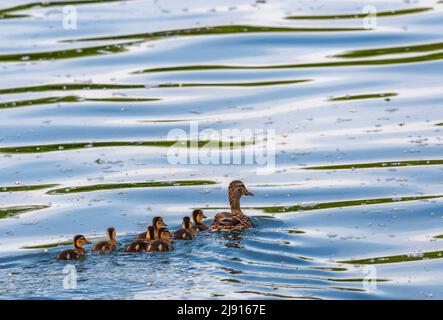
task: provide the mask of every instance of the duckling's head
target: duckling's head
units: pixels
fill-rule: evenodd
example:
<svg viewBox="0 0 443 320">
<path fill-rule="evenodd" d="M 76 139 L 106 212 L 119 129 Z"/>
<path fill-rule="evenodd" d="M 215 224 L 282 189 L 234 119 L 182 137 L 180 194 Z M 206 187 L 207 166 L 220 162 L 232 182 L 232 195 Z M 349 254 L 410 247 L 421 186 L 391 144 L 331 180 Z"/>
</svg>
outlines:
<svg viewBox="0 0 443 320">
<path fill-rule="evenodd" d="M 111 227 L 107 229 L 107 233 L 109 240 L 115 240 L 116 238 L 116 232 L 115 228 Z"/>
<path fill-rule="evenodd" d="M 188 217 L 184 217 L 183 220 L 182 224 L 182 228 L 186 230 L 191 228 L 192 227 L 192 223 L 190 218 Z"/>
<path fill-rule="evenodd" d="M 167 226 L 164 222 L 162 217 L 156 216 L 158 217 L 154 217 L 152 221 L 152 225 L 155 229 L 159 230 L 158 229 L 164 226 Z"/>
<path fill-rule="evenodd" d="M 162 228 L 158 229 L 158 238 L 161 240 L 169 240 L 171 235 L 169 230 L 165 227 L 160 227 Z"/>
<path fill-rule="evenodd" d="M 77 248 L 82 248 L 85 244 L 89 244 L 90 242 L 82 235 L 76 235 L 74 238 L 74 246 Z"/>
<path fill-rule="evenodd" d="M 194 222 L 198 224 L 200 224 L 201 223 L 203 219 L 208 218 L 202 213 L 204 212 L 200 209 L 195 209 L 192 214 Z"/>
<path fill-rule="evenodd" d="M 149 226 L 147 229 L 146 236 L 147 240 L 154 240 L 155 238 L 155 228 L 153 226 Z"/>
<path fill-rule="evenodd" d="M 251 196 L 255 195 L 253 193 L 248 191 L 242 182 L 238 180 L 235 180 L 230 183 L 228 191 L 229 194 L 235 196 L 240 197 L 244 195 L 247 196 Z"/>
</svg>

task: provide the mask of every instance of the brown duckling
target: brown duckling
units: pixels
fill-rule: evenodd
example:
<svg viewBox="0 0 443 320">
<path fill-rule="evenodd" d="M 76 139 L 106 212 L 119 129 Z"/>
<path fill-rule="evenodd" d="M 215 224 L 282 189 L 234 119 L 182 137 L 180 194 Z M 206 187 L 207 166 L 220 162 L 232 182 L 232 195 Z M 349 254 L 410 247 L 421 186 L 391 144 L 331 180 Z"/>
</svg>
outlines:
<svg viewBox="0 0 443 320">
<path fill-rule="evenodd" d="M 157 234 L 158 236 L 158 229 L 165 226 L 165 227 L 167 226 L 164 222 L 162 217 L 157 216 L 155 217 L 154 217 L 152 221 L 152 225 L 154 228 L 154 233 L 155 239 L 158 239 Z M 147 236 L 148 230 L 147 232 L 141 233 L 136 235 L 136 240 L 145 240 Z"/>
<path fill-rule="evenodd" d="M 172 249 L 172 245 L 171 238 L 170 240 L 171 235 L 169 231 L 166 227 L 162 227 L 158 229 L 158 239 L 151 242 L 148 246 L 147 251 L 171 251 Z"/>
<path fill-rule="evenodd" d="M 193 238 L 192 223 L 190 218 L 188 217 L 184 217 L 183 220 L 182 224 L 182 228 L 174 232 L 173 237 L 173 239 L 178 240 L 192 240 Z"/>
<path fill-rule="evenodd" d="M 201 209 L 197 209 L 193 211 L 192 215 L 194 223 L 191 229 L 195 233 L 199 231 L 204 231 L 208 229 L 208 227 L 204 224 L 202 222 L 203 219 L 207 218 Z"/>
<path fill-rule="evenodd" d="M 91 249 L 93 252 L 108 253 L 116 249 L 118 244 L 118 243 L 116 239 L 116 232 L 115 228 L 111 227 L 107 229 L 107 232 L 108 240 L 101 241 L 95 244 Z"/>
<path fill-rule="evenodd" d="M 154 236 L 155 231 L 153 226 L 149 226 L 146 233 L 146 238 L 142 240 L 136 240 L 130 244 L 125 247 L 124 252 L 141 252 L 146 251 L 149 244 L 151 242 L 155 239 L 155 234 Z"/>
<path fill-rule="evenodd" d="M 74 238 L 73 243 L 75 248 L 73 249 L 69 249 L 62 252 L 55 258 L 58 260 L 75 260 L 79 259 L 86 254 L 86 250 L 82 247 L 86 244 L 87 244 L 91 243 L 82 235 L 76 235 Z"/>
<path fill-rule="evenodd" d="M 211 231 L 224 231 L 243 230 L 251 227 L 251 223 L 246 215 L 242 211 L 240 207 L 240 199 L 242 195 L 249 196 L 253 196 L 254 194 L 248 191 L 242 182 L 238 180 L 235 180 L 230 183 L 228 190 L 228 196 L 231 208 L 231 212 L 223 212 L 219 213 L 215 216 L 212 224 L 211 225 Z"/>
</svg>

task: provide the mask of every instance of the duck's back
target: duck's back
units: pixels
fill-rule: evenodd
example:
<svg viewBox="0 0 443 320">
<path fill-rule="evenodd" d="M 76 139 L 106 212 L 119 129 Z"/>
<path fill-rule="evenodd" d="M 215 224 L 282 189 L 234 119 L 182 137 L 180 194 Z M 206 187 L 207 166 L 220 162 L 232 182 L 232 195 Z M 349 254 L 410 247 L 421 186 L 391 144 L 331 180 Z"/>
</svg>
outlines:
<svg viewBox="0 0 443 320">
<path fill-rule="evenodd" d="M 147 232 L 142 232 L 144 233 L 140 233 L 136 235 L 136 240 L 146 240 L 147 238 Z"/>
<path fill-rule="evenodd" d="M 173 234 L 173 238 L 177 240 L 192 240 L 193 238 L 193 237 L 192 233 L 188 230 L 180 229 L 182 230 L 178 230 Z"/>
<path fill-rule="evenodd" d="M 62 252 L 58 255 L 56 259 L 59 260 L 79 260 L 82 255 L 82 254 L 72 249 L 69 249 Z"/>
<path fill-rule="evenodd" d="M 211 230 L 216 231 L 216 230 L 225 231 L 239 230 L 246 229 L 250 227 L 250 223 L 248 218 L 243 214 L 233 214 L 229 212 L 222 212 L 215 215 L 212 225 L 211 223 Z"/>
<path fill-rule="evenodd" d="M 208 230 L 208 228 L 205 224 L 201 223 L 197 224 L 196 224 L 192 226 L 192 230 L 195 232 L 200 231 L 204 231 Z"/>
<path fill-rule="evenodd" d="M 95 252 L 106 253 L 110 252 L 116 249 L 116 244 L 110 241 L 101 241 L 94 245 L 91 250 Z"/>
<path fill-rule="evenodd" d="M 133 242 L 125 247 L 124 251 L 127 252 L 139 252 L 146 251 L 149 243 L 149 241 L 143 240 L 137 240 Z"/>
<path fill-rule="evenodd" d="M 167 242 L 163 240 L 153 240 L 148 246 L 147 251 L 171 251 L 172 247 L 171 247 L 170 243 Z"/>
</svg>

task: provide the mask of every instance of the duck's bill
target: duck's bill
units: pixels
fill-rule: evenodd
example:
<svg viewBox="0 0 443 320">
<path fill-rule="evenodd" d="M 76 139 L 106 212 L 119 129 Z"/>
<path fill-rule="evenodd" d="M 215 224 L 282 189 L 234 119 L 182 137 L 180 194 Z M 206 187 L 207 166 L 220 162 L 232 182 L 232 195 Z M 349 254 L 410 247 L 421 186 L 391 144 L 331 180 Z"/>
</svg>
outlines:
<svg viewBox="0 0 443 320">
<path fill-rule="evenodd" d="M 251 191 L 246 190 L 245 195 L 248 196 L 254 196 L 254 193 L 250 192 Z"/>
<path fill-rule="evenodd" d="M 202 216 L 205 220 L 207 217 L 207 216 L 203 214 L 203 216 Z"/>
<path fill-rule="evenodd" d="M 85 242 L 86 244 L 90 244 L 93 243 L 85 239 Z"/>
</svg>

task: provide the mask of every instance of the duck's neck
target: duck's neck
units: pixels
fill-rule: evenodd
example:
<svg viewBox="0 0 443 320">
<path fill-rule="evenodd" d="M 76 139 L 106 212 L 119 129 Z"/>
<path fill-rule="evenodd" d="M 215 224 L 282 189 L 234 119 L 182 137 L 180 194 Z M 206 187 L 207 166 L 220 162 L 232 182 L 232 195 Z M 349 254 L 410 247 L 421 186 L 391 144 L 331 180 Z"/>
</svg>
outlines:
<svg viewBox="0 0 443 320">
<path fill-rule="evenodd" d="M 108 236 L 108 241 L 113 244 L 116 244 L 117 242 L 115 238 L 113 236 L 109 235 Z"/>
<path fill-rule="evenodd" d="M 239 196 L 236 194 L 230 193 L 229 196 L 229 200 L 232 214 L 243 214 L 240 207 L 240 196 Z"/>
<path fill-rule="evenodd" d="M 86 251 L 83 247 L 75 246 L 74 252 L 75 251 L 81 254 L 85 254 L 86 252 Z"/>
</svg>

